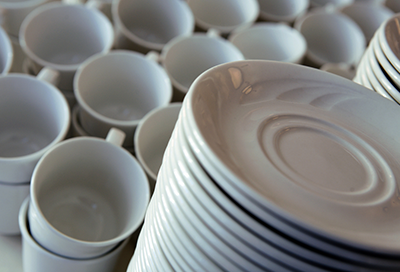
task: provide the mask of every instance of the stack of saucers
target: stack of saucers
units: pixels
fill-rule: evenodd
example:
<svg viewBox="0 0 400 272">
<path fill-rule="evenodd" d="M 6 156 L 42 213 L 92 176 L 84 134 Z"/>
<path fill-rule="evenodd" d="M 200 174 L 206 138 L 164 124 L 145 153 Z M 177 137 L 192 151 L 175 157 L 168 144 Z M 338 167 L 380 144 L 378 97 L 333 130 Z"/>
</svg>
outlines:
<svg viewBox="0 0 400 272">
<path fill-rule="evenodd" d="M 375 91 L 390 100 L 400 103 L 400 50 L 399 43 L 400 39 L 399 30 L 400 14 L 397 14 L 384 22 L 376 32 L 364 54 L 357 68 L 357 72 L 356 76 L 353 80 L 358 83 L 363 85 Z"/>
<path fill-rule="evenodd" d="M 269 61 L 250 60 L 227 63 L 211 68 L 198 77 L 191 87 L 184 101 L 174 130 L 164 155 L 155 190 L 146 214 L 145 221 L 127 272 L 143 271 L 400 271 L 400 232 L 399 228 L 400 198 L 398 191 L 400 144 L 397 139 L 400 132 L 400 121 L 393 116 L 400 115 L 400 107 L 368 89 L 342 77 L 300 65 Z"/>
</svg>

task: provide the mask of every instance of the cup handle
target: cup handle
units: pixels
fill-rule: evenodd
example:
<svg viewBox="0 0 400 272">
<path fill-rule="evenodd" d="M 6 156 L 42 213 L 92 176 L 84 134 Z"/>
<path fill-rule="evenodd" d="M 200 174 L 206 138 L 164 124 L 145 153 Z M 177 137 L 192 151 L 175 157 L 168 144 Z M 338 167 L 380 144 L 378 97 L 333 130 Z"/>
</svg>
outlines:
<svg viewBox="0 0 400 272">
<path fill-rule="evenodd" d="M 98 9 L 96 10 L 101 10 L 103 8 L 104 4 L 101 0 L 88 0 L 85 5 L 86 5 L 86 7 L 91 8 Z"/>
<path fill-rule="evenodd" d="M 126 135 L 122 130 L 115 128 L 111 128 L 108 133 L 105 140 L 110 143 L 118 146 L 122 146 L 123 141 L 124 142 Z"/>
<path fill-rule="evenodd" d="M 154 51 L 150 51 L 146 54 L 146 58 L 157 63 L 159 63 L 161 60 L 160 54 L 158 52 Z"/>
<path fill-rule="evenodd" d="M 60 78 L 60 73 L 57 71 L 53 69 L 46 67 L 45 67 L 41 69 L 36 78 L 50 83 L 55 86 L 57 86 L 59 82 Z"/>
</svg>

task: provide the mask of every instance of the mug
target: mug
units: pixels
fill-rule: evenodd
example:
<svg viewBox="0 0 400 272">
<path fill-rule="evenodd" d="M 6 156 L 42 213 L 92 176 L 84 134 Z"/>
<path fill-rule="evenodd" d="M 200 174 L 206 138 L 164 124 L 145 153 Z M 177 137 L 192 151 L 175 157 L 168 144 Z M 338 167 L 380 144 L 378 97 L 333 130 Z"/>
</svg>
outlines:
<svg viewBox="0 0 400 272">
<path fill-rule="evenodd" d="M 148 180 L 143 169 L 134 157 L 120 146 L 124 140 L 125 134 L 120 130 L 113 128 L 107 136 L 106 140 L 93 137 L 78 137 L 69 139 L 55 146 L 44 155 L 38 163 L 32 175 L 28 216 L 32 237 L 44 248 L 53 253 L 67 258 L 82 259 L 94 258 L 102 255 L 109 251 L 132 234 L 142 223 L 150 196 Z"/>
<path fill-rule="evenodd" d="M 71 5 L 63 3 L 50 3 L 41 6 L 33 11 L 26 17 L 21 26 L 19 38 L 21 47 L 27 56 L 32 62 L 34 74 L 36 74 L 44 67 L 50 68 L 60 73 L 60 79 L 57 87 L 63 91 L 73 91 L 73 78 L 75 73 L 78 68 L 86 59 L 95 54 L 108 52 L 112 46 L 114 38 L 114 34 L 112 25 L 105 15 L 96 9 L 83 5 Z"/>
<path fill-rule="evenodd" d="M 155 60 L 157 56 L 150 53 L 146 56 L 140 53 L 126 50 L 115 50 L 105 54 L 99 54 L 90 58 L 81 65 L 77 71 L 74 81 L 74 91 L 77 102 L 80 106 L 79 117 L 80 122 L 84 130 L 90 135 L 104 138 L 107 134 L 111 127 L 115 127 L 125 132 L 126 136 L 123 147 L 132 147 L 134 134 L 136 128 L 140 120 L 149 112 L 157 107 L 164 106 L 170 103 L 172 96 L 172 88 L 170 80 L 167 74 Z"/>
<path fill-rule="evenodd" d="M 161 51 L 165 44 L 175 37 L 185 35 L 190 35 L 194 29 L 194 18 L 190 9 L 185 1 L 167 0 L 115 0 L 112 4 L 111 11 L 116 31 L 115 48 L 120 49 L 127 49 L 144 53 L 152 50 Z"/>
</svg>

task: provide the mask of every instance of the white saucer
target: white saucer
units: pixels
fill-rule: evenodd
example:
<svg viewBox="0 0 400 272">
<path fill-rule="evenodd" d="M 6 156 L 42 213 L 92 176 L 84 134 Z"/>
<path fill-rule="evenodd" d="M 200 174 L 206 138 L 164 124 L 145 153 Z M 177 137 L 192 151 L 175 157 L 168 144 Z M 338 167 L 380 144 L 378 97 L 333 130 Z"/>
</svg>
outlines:
<svg viewBox="0 0 400 272">
<path fill-rule="evenodd" d="M 240 61 L 214 67 L 196 79 L 187 95 L 182 111 L 189 126 L 188 130 L 195 136 L 188 141 L 195 153 L 202 153 L 225 178 L 220 184 L 220 179 L 214 179 L 223 187 L 228 183 L 238 189 L 267 213 L 278 216 L 318 237 L 336 242 L 344 246 L 373 253 L 395 255 L 400 253 L 399 231 L 396 216 L 400 211 L 396 194 L 400 167 L 396 159 L 400 154 L 400 146 L 395 140 L 400 132 L 393 116 L 400 114 L 400 108 L 361 86 L 345 79 L 303 66 L 264 61 Z M 194 140 L 199 145 L 193 146 Z"/>
</svg>

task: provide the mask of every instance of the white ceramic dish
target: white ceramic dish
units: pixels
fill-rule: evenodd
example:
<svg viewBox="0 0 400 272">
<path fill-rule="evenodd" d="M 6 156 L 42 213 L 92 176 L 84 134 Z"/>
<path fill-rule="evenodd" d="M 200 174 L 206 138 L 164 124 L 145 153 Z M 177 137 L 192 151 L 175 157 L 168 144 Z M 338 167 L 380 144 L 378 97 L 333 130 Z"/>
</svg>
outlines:
<svg viewBox="0 0 400 272">
<path fill-rule="evenodd" d="M 376 58 L 379 63 L 386 72 L 398 89 L 399 87 L 400 89 L 400 74 L 392 65 L 386 57 L 383 52 L 378 39 L 377 35 L 375 35 L 371 42 L 370 46 L 373 48 L 375 55 Z"/>
<path fill-rule="evenodd" d="M 161 187 L 167 192 L 169 203 L 173 206 L 179 222 L 191 222 L 196 230 L 200 232 L 207 240 L 221 251 L 235 262 L 240 263 L 249 270 L 254 271 L 260 268 L 267 269 L 279 269 L 290 261 L 293 264 L 297 262 L 274 248 L 269 247 L 268 250 L 254 250 L 250 245 L 259 243 L 258 239 L 252 239 L 253 243 L 246 244 L 244 241 L 239 239 L 235 234 L 246 235 L 239 231 L 231 232 L 223 225 L 219 223 L 205 211 L 201 207 L 201 205 L 208 206 L 210 202 L 195 203 L 195 195 L 189 195 L 187 190 L 183 192 L 179 190 L 179 187 L 186 182 L 186 176 L 181 174 L 174 154 L 174 150 L 179 145 L 170 146 L 170 151 L 166 153 L 169 159 L 164 162 L 167 168 L 167 174 L 169 177 L 168 183 L 162 183 Z M 298 262 L 297 268 L 303 266 L 304 270 L 311 271 L 312 267 L 308 266 L 302 262 Z M 232 248 L 240 255 L 235 257 L 235 253 L 232 254 Z M 278 261 L 271 259 L 271 255 L 276 257 Z M 196 210 L 193 209 L 191 203 L 197 206 Z M 256 265 L 259 267 L 251 268 L 252 265 Z M 266 252 L 267 254 L 262 255 L 261 252 Z M 255 264 L 247 263 L 248 260 Z M 188 204 L 189 198 L 191 202 Z M 278 258 L 276 255 L 280 255 Z"/>
<path fill-rule="evenodd" d="M 199 165 L 188 147 L 186 140 L 183 136 L 182 128 L 178 126 L 173 135 L 171 141 L 175 141 L 180 144 L 174 151 L 181 172 L 187 183 L 179 182 L 179 186 L 187 195 L 192 191 L 192 197 L 189 196 L 185 198 L 194 207 L 197 197 L 203 207 L 231 233 L 240 234 L 240 238 L 248 242 L 259 251 L 274 257 L 274 247 L 300 259 L 306 260 L 319 266 L 348 271 L 360 269 L 360 267 L 349 264 L 324 255 L 324 253 L 317 250 L 311 250 L 302 246 L 302 244 L 290 239 L 278 232 L 276 232 L 267 225 L 263 225 L 255 220 L 238 207 L 213 183 Z M 295 261 L 290 262 L 290 257 L 281 256 L 278 252 L 275 256 L 280 260 L 285 260 L 285 265 L 300 265 Z M 291 234 L 298 232 L 298 230 L 295 229 L 287 231 Z M 368 261 L 365 256 L 363 261 Z M 198 213 L 199 209 L 197 206 L 196 210 Z M 203 214 L 202 219 L 206 218 Z M 312 237 L 307 240 L 315 239 Z M 360 261 L 363 258 L 359 257 Z"/>
<path fill-rule="evenodd" d="M 392 215 L 397 214 L 396 178 L 399 174 L 396 159 L 400 152 L 394 140 L 398 135 L 390 116 L 396 115 L 399 108 L 359 85 L 340 77 L 302 66 L 264 61 L 241 61 L 215 67 L 198 77 L 192 86 L 182 110 L 201 151 L 226 178 L 218 185 L 225 187 L 227 183 L 237 188 L 257 205 L 264 213 L 273 214 L 318 237 L 358 250 L 385 255 L 399 254 L 400 246 L 397 224 Z M 372 208 L 376 213 L 368 213 Z M 374 113 L 379 110 L 379 117 Z M 193 150 L 199 152 L 194 145 Z M 191 146 L 194 141 L 189 139 Z"/>
<path fill-rule="evenodd" d="M 366 50 L 371 69 L 379 83 L 385 90 L 392 99 L 398 103 L 400 102 L 400 95 L 399 91 L 392 83 L 387 77 L 384 73 L 375 55 L 374 50 L 374 46 L 372 43 L 371 46 Z"/>
<path fill-rule="evenodd" d="M 394 67 L 398 71 L 400 72 L 400 44 L 398 43 L 399 23 L 400 15 L 396 14 L 396 15 L 390 18 L 383 23 L 376 32 L 378 36 L 380 46 L 383 52 L 389 61 Z"/>
<path fill-rule="evenodd" d="M 385 79 L 379 78 L 378 80 L 378 78 L 372 67 L 373 63 L 372 65 L 369 54 L 369 50 L 367 50 L 366 53 L 364 65 L 365 72 L 371 85 L 377 93 L 388 99 L 392 101 L 394 101 L 393 97 L 391 96 L 389 91 L 391 86 L 393 89 L 393 86 L 388 85 L 386 86 L 381 83 Z M 381 72 L 381 76 L 385 76 L 382 74 Z"/>
<path fill-rule="evenodd" d="M 360 62 L 357 69 L 357 73 L 359 74 L 360 81 L 362 85 L 375 92 L 376 92 L 370 82 L 368 78 L 367 74 L 365 70 L 365 64 L 364 57 L 363 57 Z"/>
</svg>

